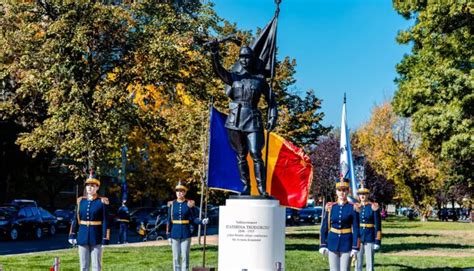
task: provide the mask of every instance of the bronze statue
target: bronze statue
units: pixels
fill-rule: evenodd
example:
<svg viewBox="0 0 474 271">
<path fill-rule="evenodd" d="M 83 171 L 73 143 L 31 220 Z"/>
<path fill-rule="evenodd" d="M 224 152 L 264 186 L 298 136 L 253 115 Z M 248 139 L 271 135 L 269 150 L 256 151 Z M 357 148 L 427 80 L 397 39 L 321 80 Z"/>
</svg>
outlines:
<svg viewBox="0 0 474 271">
<path fill-rule="evenodd" d="M 226 95 L 232 100 L 229 105 L 230 111 L 225 124 L 228 132 L 228 137 L 231 145 L 237 154 L 238 166 L 240 174 L 240 178 L 244 186 L 241 195 L 250 195 L 250 180 L 249 167 L 246 158 L 249 152 L 254 164 L 255 177 L 258 191 L 261 195 L 268 195 L 266 191 L 266 171 L 262 156 L 262 150 L 265 143 L 262 115 L 258 107 L 259 100 L 263 94 L 269 107 L 269 117 L 266 129 L 270 131 L 275 128 L 277 119 L 277 104 L 264 75 L 256 68 L 257 61 L 253 51 L 249 46 L 242 46 L 239 53 L 239 59 L 238 63 L 241 69 L 236 69 L 229 71 L 222 67 L 219 58 L 219 41 L 214 41 L 210 43 L 214 72 L 223 80 L 226 85 Z"/>
</svg>

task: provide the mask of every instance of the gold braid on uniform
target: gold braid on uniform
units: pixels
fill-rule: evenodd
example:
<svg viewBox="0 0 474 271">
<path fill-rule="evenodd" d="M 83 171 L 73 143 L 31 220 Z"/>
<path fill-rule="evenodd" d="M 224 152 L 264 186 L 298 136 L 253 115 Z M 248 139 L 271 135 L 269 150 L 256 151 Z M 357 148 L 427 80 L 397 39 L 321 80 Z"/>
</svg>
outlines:
<svg viewBox="0 0 474 271">
<path fill-rule="evenodd" d="M 330 202 L 326 203 L 326 211 L 330 211 L 330 209 L 334 204 L 335 206 L 336 202 Z"/>
</svg>

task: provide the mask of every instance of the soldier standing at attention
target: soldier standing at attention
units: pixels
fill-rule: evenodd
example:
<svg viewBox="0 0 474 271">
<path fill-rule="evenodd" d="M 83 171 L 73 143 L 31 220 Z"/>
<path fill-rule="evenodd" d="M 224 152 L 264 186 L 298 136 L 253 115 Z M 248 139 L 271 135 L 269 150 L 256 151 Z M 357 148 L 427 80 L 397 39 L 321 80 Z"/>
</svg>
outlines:
<svg viewBox="0 0 474 271">
<path fill-rule="evenodd" d="M 368 201 L 369 189 L 365 188 L 363 182 L 361 182 L 361 186 L 357 191 L 360 201 L 359 207 L 360 211 L 359 214 L 360 228 L 359 235 L 361 242 L 360 250 L 357 255 L 357 260 L 356 271 L 362 271 L 364 254 L 365 254 L 366 264 L 366 271 L 374 271 L 374 252 L 380 249 L 381 241 L 381 216 L 378 203 Z"/>
<path fill-rule="evenodd" d="M 77 244 L 79 248 L 80 268 L 81 271 L 89 271 L 92 263 L 92 270 L 99 271 L 102 269 L 102 261 L 103 245 L 109 244 L 110 234 L 110 230 L 108 222 L 108 213 L 107 209 L 109 203 L 107 198 L 98 196 L 97 192 L 101 182 L 91 173 L 85 184 L 85 196 L 78 198 L 75 215 L 71 225 L 68 242 L 73 245 Z"/>
<path fill-rule="evenodd" d="M 173 271 L 189 271 L 189 258 L 191 239 L 192 234 L 191 229 L 191 224 L 200 224 L 204 225 L 208 223 L 208 217 L 200 220 L 193 200 L 187 200 L 185 197 L 187 191 L 187 187 L 180 181 L 175 187 L 177 199 L 172 201 L 168 202 L 168 219 L 166 232 L 172 247 L 173 259 Z"/>
<path fill-rule="evenodd" d="M 118 215 L 119 229 L 119 243 L 123 243 L 123 244 L 127 243 L 127 233 L 130 220 L 130 216 L 128 207 L 126 205 L 126 200 L 122 201 L 122 206 L 120 207 L 118 211 Z"/>
<path fill-rule="evenodd" d="M 347 201 L 347 197 L 349 190 L 349 182 L 341 177 L 339 182 L 336 182 L 336 186 L 337 202 L 330 202 L 326 204 L 326 212 L 321 225 L 320 240 L 320 247 L 319 252 L 324 255 L 329 255 L 329 265 L 331 271 L 349 271 L 351 258 L 356 256 L 356 254 L 359 249 L 360 241 L 358 237 L 359 231 L 359 216 L 355 206 Z"/>
</svg>

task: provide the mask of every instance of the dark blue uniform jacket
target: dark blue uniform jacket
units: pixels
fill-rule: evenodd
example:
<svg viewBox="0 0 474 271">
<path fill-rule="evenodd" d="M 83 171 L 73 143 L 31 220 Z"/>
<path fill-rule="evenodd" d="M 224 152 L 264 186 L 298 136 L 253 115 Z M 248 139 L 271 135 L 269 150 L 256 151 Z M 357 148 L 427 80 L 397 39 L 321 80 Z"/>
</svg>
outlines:
<svg viewBox="0 0 474 271">
<path fill-rule="evenodd" d="M 191 226 L 202 223 L 197 214 L 197 210 L 194 206 L 194 201 L 190 200 L 186 200 L 182 202 L 177 202 L 179 201 L 175 200 L 168 203 L 168 214 L 167 229 L 170 234 L 170 238 L 177 239 L 190 238 L 192 235 Z"/>
<path fill-rule="evenodd" d="M 358 250 L 360 245 L 360 241 L 358 237 L 359 231 L 359 216 L 353 204 L 347 202 L 341 205 L 333 202 L 327 204 L 325 214 L 321 225 L 320 240 L 320 248 L 327 248 L 333 252 L 349 252 L 353 249 Z"/>
<path fill-rule="evenodd" d="M 130 219 L 130 216 L 128 207 L 124 206 L 121 206 L 118 211 L 117 216 L 118 214 L 118 222 L 123 223 L 129 223 Z"/>
<path fill-rule="evenodd" d="M 362 243 L 374 243 L 380 245 L 381 243 L 381 220 L 380 211 L 377 205 L 370 203 L 364 204 L 366 205 L 361 204 L 360 207 L 359 217 L 360 223 L 360 229 L 359 236 Z"/>
<path fill-rule="evenodd" d="M 75 215 L 71 225 L 69 239 L 77 239 L 77 245 L 88 245 L 92 246 L 100 244 L 108 244 L 110 237 L 110 230 L 108 222 L 108 214 L 107 210 L 108 200 L 107 198 L 96 197 L 94 200 L 89 200 L 85 197 L 80 197 L 77 201 L 77 205 Z"/>
</svg>

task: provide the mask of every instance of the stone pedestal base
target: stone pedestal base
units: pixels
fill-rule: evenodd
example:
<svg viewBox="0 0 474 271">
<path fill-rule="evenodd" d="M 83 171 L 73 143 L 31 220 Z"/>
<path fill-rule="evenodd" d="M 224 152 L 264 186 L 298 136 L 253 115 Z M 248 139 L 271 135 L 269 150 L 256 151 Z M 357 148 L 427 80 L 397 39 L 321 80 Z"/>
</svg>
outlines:
<svg viewBox="0 0 474 271">
<path fill-rule="evenodd" d="M 219 236 L 218 259 L 218 270 L 233 271 L 233 270 L 240 271 L 244 270 L 251 271 L 259 271 L 284 270 L 285 256 L 285 209 L 279 205 L 279 201 L 273 199 L 245 197 L 241 199 L 228 199 L 225 206 L 220 206 L 219 217 Z"/>
</svg>

